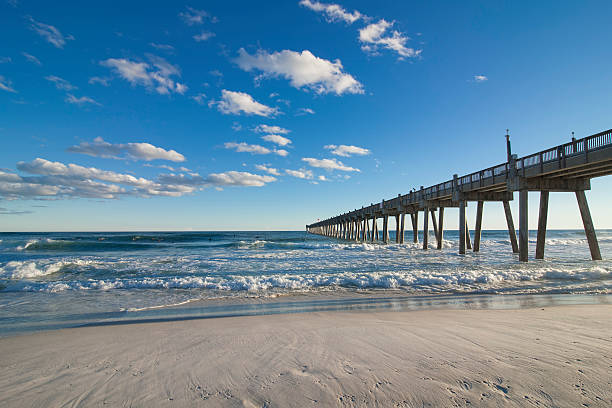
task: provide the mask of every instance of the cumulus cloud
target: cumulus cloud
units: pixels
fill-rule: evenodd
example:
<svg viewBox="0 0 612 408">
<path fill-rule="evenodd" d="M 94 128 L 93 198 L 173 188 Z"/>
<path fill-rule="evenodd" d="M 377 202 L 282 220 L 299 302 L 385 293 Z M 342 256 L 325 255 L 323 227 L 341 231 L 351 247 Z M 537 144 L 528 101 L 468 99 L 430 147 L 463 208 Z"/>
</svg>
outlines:
<svg viewBox="0 0 612 408">
<path fill-rule="evenodd" d="M 360 172 L 360 170 L 355 168 L 350 167 L 345 165 L 340 161 L 336 159 L 326 159 L 306 158 L 302 158 L 302 160 L 312 167 L 321 168 L 332 171 L 335 170 L 350 172 Z"/>
<path fill-rule="evenodd" d="M 293 87 L 300 89 L 307 88 L 319 94 L 333 93 L 339 95 L 346 93 L 358 94 L 363 93 L 363 86 L 352 76 L 344 71 L 340 59 L 334 62 L 314 56 L 309 50 L 298 52 L 287 50 L 271 53 L 260 49 L 255 55 L 251 55 L 241 48 L 238 57 L 234 60 L 241 69 L 249 72 L 255 70 L 262 71 L 261 77 L 285 77 Z"/>
<path fill-rule="evenodd" d="M 299 108 L 296 113 L 295 115 L 297 116 L 310 115 L 315 114 L 315 112 L 313 109 L 307 108 Z"/>
<path fill-rule="evenodd" d="M 282 149 L 274 149 L 273 153 L 274 152 L 277 155 L 284 157 L 285 157 L 290 153 L 286 150 Z"/>
<path fill-rule="evenodd" d="M 63 90 L 66 91 L 70 91 L 76 89 L 77 89 L 77 87 L 73 85 L 68 81 L 60 77 L 52 75 L 48 76 L 44 78 L 49 81 L 54 83 L 57 89 Z"/>
<path fill-rule="evenodd" d="M 227 149 L 233 150 L 237 152 L 245 152 L 253 154 L 268 154 L 273 153 L 280 156 L 285 157 L 290 153 L 288 151 L 281 149 L 269 149 L 263 146 L 254 144 L 248 144 L 244 142 L 237 143 L 235 142 L 228 142 L 223 145 Z"/>
<path fill-rule="evenodd" d="M 148 143 L 126 143 L 112 144 L 105 141 L 100 137 L 91 142 L 83 142 L 78 145 L 72 146 L 66 150 L 70 152 L 84 154 L 96 157 L 119 159 L 130 158 L 128 159 L 149 161 L 156 160 L 166 160 L 176 162 L 181 162 L 185 161 L 185 157 L 174 150 L 167 150 Z"/>
<path fill-rule="evenodd" d="M 486 76 L 482 75 L 474 75 L 474 77 L 473 77 L 475 82 L 483 82 L 488 80 L 488 78 Z"/>
<path fill-rule="evenodd" d="M 42 64 L 38 58 L 26 52 L 22 52 L 22 55 L 30 62 L 40 66 Z"/>
<path fill-rule="evenodd" d="M 88 104 L 96 105 L 101 106 L 98 102 L 91 98 L 86 96 L 77 97 L 71 94 L 67 94 L 65 101 L 72 104 L 76 104 L 80 106 L 82 106 Z"/>
<path fill-rule="evenodd" d="M 239 115 L 243 113 L 247 115 L 255 115 L 267 117 L 272 117 L 280 113 L 278 109 L 267 106 L 254 100 L 252 96 L 243 92 L 230 91 L 223 89 L 220 101 L 209 101 L 209 107 L 216 106 L 219 111 L 224 114 L 230 114 Z"/>
<path fill-rule="evenodd" d="M 180 71 L 178 67 L 171 64 L 163 58 L 149 54 L 147 56 L 150 63 L 133 61 L 123 58 L 118 59 L 112 58 L 100 62 L 101 65 L 109 68 L 132 85 L 141 85 L 160 94 L 168 94 L 173 93 L 184 94 L 188 88 L 183 84 L 176 81 L 173 77 L 180 77 Z"/>
<path fill-rule="evenodd" d="M 110 79 L 108 78 L 100 77 L 94 76 L 96 77 L 91 77 L 88 81 L 89 84 L 99 84 L 103 86 L 108 87 L 110 84 Z"/>
<path fill-rule="evenodd" d="M 207 40 L 215 36 L 215 33 L 210 32 L 206 31 L 202 31 L 201 33 L 193 36 L 193 39 L 197 42 L 202 42 Z"/>
<path fill-rule="evenodd" d="M 278 180 L 272 176 L 252 174 L 247 172 L 229 171 L 229 172 L 209 174 L 205 180 L 209 184 L 216 186 L 249 186 L 260 187 L 266 184 Z"/>
<path fill-rule="evenodd" d="M 263 171 L 269 174 L 277 176 L 280 176 L 281 174 L 278 169 L 271 167 L 266 166 L 268 165 L 255 165 L 255 168 L 258 170 Z"/>
<path fill-rule="evenodd" d="M 312 10 L 321 13 L 323 13 L 328 21 L 333 22 L 342 21 L 346 23 L 351 24 L 360 19 L 366 17 L 357 11 L 353 11 L 352 13 L 347 12 L 344 8 L 337 4 L 327 4 L 309 0 L 301 0 L 299 4 Z"/>
<path fill-rule="evenodd" d="M 285 146 L 293 142 L 289 139 L 285 137 L 279 135 L 273 134 L 267 134 L 269 135 L 262 136 L 262 139 L 269 142 L 276 144 L 280 146 Z"/>
<path fill-rule="evenodd" d="M 290 133 L 290 130 L 277 126 L 268 125 L 264 124 L 259 124 L 254 130 L 257 132 L 261 133 L 282 134 L 286 134 Z"/>
<path fill-rule="evenodd" d="M 204 100 L 206 99 L 206 95 L 203 93 L 199 93 L 197 94 L 191 97 L 191 98 L 199 104 L 202 105 L 204 104 Z"/>
<path fill-rule="evenodd" d="M 396 30 L 389 30 L 394 24 L 394 22 L 388 22 L 382 18 L 379 22 L 370 24 L 359 30 L 359 39 L 362 44 L 362 50 L 374 54 L 378 53 L 379 48 L 385 48 L 396 52 L 399 56 L 399 60 L 410 57 L 417 57 L 421 51 L 405 46 L 409 39 L 406 35 Z"/>
<path fill-rule="evenodd" d="M 151 42 L 149 45 L 156 49 L 170 53 L 174 52 L 175 49 L 174 46 L 166 44 L 163 44 Z"/>
<path fill-rule="evenodd" d="M 8 80 L 3 76 L 0 75 L 0 90 L 6 91 L 9 92 L 16 93 L 16 90 L 12 88 L 12 82 Z"/>
<path fill-rule="evenodd" d="M 359 156 L 367 155 L 371 153 L 369 149 L 359 147 L 351 145 L 327 145 L 323 148 L 330 150 L 332 154 L 344 157 L 349 157 L 353 155 L 361 155 Z"/>
<path fill-rule="evenodd" d="M 48 42 L 52 44 L 58 48 L 63 48 L 67 40 L 74 40 L 74 37 L 71 35 L 63 35 L 56 27 L 36 21 L 31 17 L 27 17 L 30 22 L 30 28 L 42 37 Z"/>
<path fill-rule="evenodd" d="M 216 22 L 216 18 L 209 15 L 209 13 L 203 10 L 200 10 L 187 6 L 185 11 L 179 13 L 179 17 L 181 17 L 186 24 L 190 26 L 195 25 L 199 25 L 203 24 L 205 18 L 209 18 L 212 22 Z"/>
<path fill-rule="evenodd" d="M 303 169 L 297 170 L 285 169 L 285 173 L 293 177 L 299 178 L 302 179 L 311 179 L 314 177 L 312 171 Z"/>
<path fill-rule="evenodd" d="M 248 144 L 244 142 L 237 143 L 235 142 L 228 142 L 223 145 L 227 149 L 234 150 L 237 152 L 247 152 L 253 154 L 268 154 L 272 152 L 271 150 L 265 147 L 260 145 Z"/>
<path fill-rule="evenodd" d="M 161 174 L 155 180 L 73 164 L 65 164 L 38 158 L 30 162 L 18 162 L 17 169 L 31 176 L 24 176 L 0 170 L 0 198 L 8 200 L 27 199 L 57 199 L 80 198 L 116 199 L 125 196 L 147 197 L 158 196 L 178 197 L 213 186 L 263 186 L 267 183 L 275 181 L 275 177 L 234 171 L 209 174 L 206 178 L 192 172 L 189 176 L 182 174 Z"/>
</svg>

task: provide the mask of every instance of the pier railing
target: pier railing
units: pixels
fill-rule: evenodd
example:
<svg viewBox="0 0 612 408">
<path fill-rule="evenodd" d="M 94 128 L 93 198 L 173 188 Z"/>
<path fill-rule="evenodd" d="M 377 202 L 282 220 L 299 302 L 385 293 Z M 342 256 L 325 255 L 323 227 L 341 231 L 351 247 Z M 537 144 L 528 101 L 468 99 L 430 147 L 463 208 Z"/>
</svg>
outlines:
<svg viewBox="0 0 612 408">
<path fill-rule="evenodd" d="M 531 177 L 536 176 L 540 173 L 544 173 L 545 165 L 555 164 L 555 169 L 562 169 L 566 167 L 568 158 L 582 158 L 581 163 L 589 163 L 589 155 L 601 149 L 612 147 L 612 129 L 579 139 L 574 139 L 569 142 L 519 158 L 515 158 L 512 163 L 505 162 L 431 186 L 417 190 L 377 204 L 372 204 L 359 210 L 352 211 L 314 224 L 312 225 L 322 225 L 330 220 L 340 217 L 349 216 L 358 211 L 377 212 L 387 209 L 408 205 L 417 205 L 421 202 L 452 196 L 454 191 L 469 191 L 500 184 L 506 183 L 511 176 L 511 170 L 525 177 L 528 169 Z"/>
</svg>

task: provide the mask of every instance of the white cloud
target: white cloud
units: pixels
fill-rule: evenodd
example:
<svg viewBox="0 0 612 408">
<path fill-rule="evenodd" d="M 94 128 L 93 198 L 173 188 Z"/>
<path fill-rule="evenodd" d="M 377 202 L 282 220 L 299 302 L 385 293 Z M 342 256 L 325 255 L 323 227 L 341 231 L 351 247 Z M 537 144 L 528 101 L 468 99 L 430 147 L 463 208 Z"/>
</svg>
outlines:
<svg viewBox="0 0 612 408">
<path fill-rule="evenodd" d="M 98 102 L 91 98 L 86 96 L 79 97 L 75 97 L 75 96 L 71 94 L 67 94 L 65 101 L 72 104 L 76 104 L 81 106 L 87 104 L 91 104 L 101 106 Z"/>
<path fill-rule="evenodd" d="M 406 35 L 393 29 L 390 34 L 386 31 L 393 26 L 394 22 L 388 22 L 382 18 L 379 22 L 370 24 L 359 30 L 359 39 L 362 44 L 362 50 L 375 54 L 378 52 L 379 47 L 385 48 L 396 52 L 400 56 L 399 60 L 409 57 L 416 57 L 422 52 L 405 46 L 409 39 Z"/>
<path fill-rule="evenodd" d="M 23 210 L 13 210 L 2 207 L 0 207 L 0 215 L 18 215 L 31 214 L 32 212 L 33 211 Z"/>
<path fill-rule="evenodd" d="M 359 156 L 367 155 L 371 153 L 369 149 L 359 147 L 351 145 L 327 145 L 323 148 L 330 150 L 332 154 L 344 157 L 349 157 L 353 155 L 361 155 Z"/>
<path fill-rule="evenodd" d="M 256 132 L 263 133 L 283 134 L 287 134 L 290 133 L 290 130 L 277 126 L 273 126 L 264 124 L 260 124 L 254 129 Z"/>
<path fill-rule="evenodd" d="M 233 142 L 228 142 L 223 144 L 226 149 L 234 150 L 237 152 L 247 152 L 253 154 L 268 154 L 272 152 L 271 150 L 265 147 L 260 145 L 248 144 L 244 142 L 237 143 Z"/>
<path fill-rule="evenodd" d="M 6 91 L 9 92 L 16 93 L 16 90 L 12 88 L 12 82 L 6 79 L 5 78 L 5 77 L 0 75 L 0 90 Z"/>
<path fill-rule="evenodd" d="M 206 97 L 207 96 L 203 93 L 198 93 L 197 95 L 191 96 L 191 100 L 192 99 L 198 103 L 198 104 L 203 105 Z"/>
<path fill-rule="evenodd" d="M 95 76 L 97 77 L 91 77 L 88 81 L 89 84 L 99 84 L 103 86 L 108 87 L 110 84 L 110 80 L 109 78 L 99 77 Z"/>
<path fill-rule="evenodd" d="M 267 117 L 271 117 L 280 113 L 278 109 L 267 106 L 254 100 L 252 96 L 243 92 L 230 91 L 223 89 L 222 92 L 221 100 L 208 102 L 210 107 L 216 105 L 219 111 L 224 114 L 231 114 L 238 115 L 242 113 L 249 115 L 255 115 Z"/>
<path fill-rule="evenodd" d="M 269 135 L 262 136 L 262 139 L 269 142 L 274 143 L 280 146 L 285 146 L 293 142 L 289 139 L 285 137 L 279 135 L 273 134 L 267 134 Z"/>
<path fill-rule="evenodd" d="M 8 200 L 27 199 L 54 199 L 77 198 L 115 199 L 125 196 L 134 196 L 141 197 L 162 196 L 177 197 L 213 186 L 262 186 L 277 179 L 276 178 L 243 172 L 230 171 L 225 173 L 211 174 L 204 178 L 196 173 L 192 173 L 188 176 L 184 174 L 161 174 L 154 180 L 95 168 L 49 161 L 40 157 L 30 162 L 19 162 L 16 167 L 21 171 L 35 176 L 24 176 L 0 170 L 0 198 Z"/>
<path fill-rule="evenodd" d="M 312 167 L 318 168 L 322 168 L 328 170 L 336 170 L 350 172 L 360 172 L 360 170 L 355 168 L 350 167 L 345 165 L 337 159 L 324 159 L 306 158 L 302 158 L 302 162 L 303 161 L 307 163 Z"/>
<path fill-rule="evenodd" d="M 488 80 L 488 78 L 486 76 L 482 75 L 474 75 L 474 81 L 479 82 L 483 82 Z"/>
<path fill-rule="evenodd" d="M 187 6 L 186 8 L 187 10 L 179 13 L 179 15 L 187 25 L 198 25 L 203 24 L 205 18 L 210 18 L 214 22 L 216 22 L 216 18 L 209 15 L 209 13 L 203 10 L 194 9 L 194 8 Z"/>
<path fill-rule="evenodd" d="M 254 55 L 250 55 L 242 47 L 239 51 L 239 57 L 234 60 L 242 70 L 249 71 L 258 70 L 263 72 L 262 77 L 283 77 L 289 80 L 292 86 L 299 89 L 308 88 L 319 94 L 332 93 L 339 95 L 346 93 L 363 93 L 363 86 L 351 75 L 343 71 L 342 63 L 338 59 L 334 62 L 314 56 L 310 51 L 306 50 L 299 52 L 285 50 L 271 54 L 266 51 L 260 50 Z"/>
<path fill-rule="evenodd" d="M 174 52 L 175 48 L 172 45 L 164 44 L 150 42 L 149 45 L 156 49 L 170 53 Z"/>
<path fill-rule="evenodd" d="M 289 153 L 287 150 L 281 149 L 276 149 L 275 148 L 274 153 L 282 157 L 286 157 Z"/>
<path fill-rule="evenodd" d="M 329 181 L 324 175 L 320 175 L 317 177 L 319 181 Z"/>
<path fill-rule="evenodd" d="M 277 180 L 275 177 L 263 175 L 258 175 L 246 172 L 229 171 L 229 172 L 214 174 L 209 174 L 206 179 L 207 183 L 217 186 L 251 186 L 260 187 L 266 184 Z"/>
<path fill-rule="evenodd" d="M 344 8 L 337 4 L 327 4 L 309 0 L 301 0 L 299 4 L 312 10 L 320 13 L 324 13 L 328 21 L 334 22 L 339 21 L 343 21 L 349 24 L 351 24 L 360 19 L 366 17 L 357 11 L 353 11 L 352 13 L 347 12 Z"/>
<path fill-rule="evenodd" d="M 281 174 L 278 169 L 266 166 L 267 165 L 255 165 L 255 168 L 258 170 L 263 171 L 276 176 L 280 176 Z"/>
<path fill-rule="evenodd" d="M 42 64 L 38 58 L 26 52 L 22 52 L 22 54 L 28 61 L 40 66 Z"/>
<path fill-rule="evenodd" d="M 183 84 L 175 81 L 172 77 L 176 76 L 180 78 L 180 71 L 178 67 L 171 64 L 163 58 L 153 55 L 147 54 L 150 63 L 133 61 L 123 58 L 119 59 L 111 58 L 100 62 L 101 65 L 111 69 L 124 79 L 134 85 L 141 85 L 149 89 L 153 89 L 160 94 L 168 94 L 172 92 L 180 94 L 184 94 L 188 88 Z"/>
<path fill-rule="evenodd" d="M 46 76 L 45 79 L 49 81 L 54 83 L 57 89 L 63 90 L 66 91 L 70 91 L 76 89 L 77 89 L 77 87 L 71 84 L 71 83 L 64 79 L 57 76 L 51 75 L 50 76 Z"/>
<path fill-rule="evenodd" d="M 307 108 L 299 108 L 297 112 L 296 111 L 296 116 L 310 115 L 315 114 L 315 111 L 313 109 Z"/>
<path fill-rule="evenodd" d="M 205 41 L 215 36 L 215 33 L 210 32 L 206 31 L 202 31 L 201 33 L 193 36 L 193 38 L 196 42 L 200 42 Z"/>
<path fill-rule="evenodd" d="M 129 143 L 111 144 L 98 137 L 91 143 L 87 142 L 83 142 L 78 145 L 72 146 L 66 150 L 70 152 L 85 154 L 96 157 L 120 159 L 127 157 L 131 159 L 148 161 L 157 160 L 166 160 L 176 162 L 181 162 L 185 161 L 185 157 L 174 150 L 166 150 L 148 143 Z"/>
<path fill-rule="evenodd" d="M 48 42 L 52 44 L 58 48 L 63 48 L 67 40 L 74 40 L 74 37 L 71 35 L 64 35 L 54 26 L 38 22 L 31 17 L 27 17 L 30 22 L 30 28 L 41 36 Z"/>
<path fill-rule="evenodd" d="M 313 172 L 310 170 L 301 169 L 299 170 L 294 170 L 286 169 L 285 171 L 288 175 L 302 179 L 312 179 L 313 177 Z"/>
</svg>

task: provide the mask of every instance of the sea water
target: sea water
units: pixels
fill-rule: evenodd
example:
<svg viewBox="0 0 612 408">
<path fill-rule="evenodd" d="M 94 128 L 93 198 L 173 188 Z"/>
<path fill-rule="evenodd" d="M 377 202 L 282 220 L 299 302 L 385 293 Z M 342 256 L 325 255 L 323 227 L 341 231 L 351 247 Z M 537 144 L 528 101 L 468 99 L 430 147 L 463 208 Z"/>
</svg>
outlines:
<svg viewBox="0 0 612 408">
<path fill-rule="evenodd" d="M 608 297 L 612 292 L 612 230 L 597 230 L 603 261 L 592 261 L 583 230 L 561 230 L 547 232 L 545 259 L 521 263 L 512 251 L 507 231 L 482 231 L 481 252 L 458 255 L 458 235 L 456 231 L 445 231 L 443 250 L 435 250 L 435 237 L 430 233 L 430 250 L 422 250 L 422 234 L 418 243 L 389 244 L 350 242 L 299 232 L 210 232 L 0 233 L 0 336 L 38 330 L 59 328 L 110 321 L 151 318 L 213 316 L 336 308 L 335 296 L 341 296 L 346 308 L 363 307 L 376 307 L 377 303 L 396 305 L 404 298 L 417 299 L 452 299 L 462 299 L 469 295 L 550 295 L 567 294 Z M 244 299 L 273 299 L 284 300 L 255 307 Z M 291 303 L 292 295 L 318 300 L 300 304 Z M 535 230 L 530 235 L 530 256 L 535 252 Z M 406 240 L 412 242 L 412 235 L 407 233 Z M 201 306 L 187 308 L 195 302 Z"/>
</svg>

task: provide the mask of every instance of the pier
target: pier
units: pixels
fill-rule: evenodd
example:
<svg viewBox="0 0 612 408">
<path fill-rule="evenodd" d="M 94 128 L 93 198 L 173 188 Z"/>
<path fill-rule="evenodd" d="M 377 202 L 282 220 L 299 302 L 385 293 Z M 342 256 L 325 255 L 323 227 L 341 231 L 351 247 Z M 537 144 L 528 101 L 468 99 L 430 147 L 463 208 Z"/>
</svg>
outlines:
<svg viewBox="0 0 612 408">
<path fill-rule="evenodd" d="M 462 176 L 454 175 L 452 179 L 426 188 L 421 188 L 393 198 L 320 221 L 306 226 L 308 232 L 338 239 L 366 242 L 389 242 L 390 217 L 395 218 L 396 243 L 402 244 L 405 238 L 406 214 L 410 217 L 413 242 L 418 243 L 418 223 L 419 213 L 423 218 L 423 250 L 429 250 L 429 223 L 430 217 L 437 249 L 442 249 L 444 230 L 444 208 L 459 208 L 459 254 L 465 254 L 467 249 L 479 253 L 484 202 L 501 202 L 504 209 L 512 251 L 518 254 L 520 261 L 528 262 L 528 191 L 540 192 L 539 214 L 535 258 L 542 260 L 544 256 L 549 196 L 549 192 L 566 192 L 575 194 L 582 220 L 592 259 L 601 261 L 601 255 L 585 192 L 591 188 L 590 179 L 612 174 L 612 129 L 580 139 L 573 138 L 570 142 L 519 158 L 511 153 L 509 135 L 506 133 L 507 151 L 507 162 Z M 471 237 L 466 216 L 466 208 L 469 202 L 475 202 L 477 206 L 474 233 Z M 519 229 L 518 240 L 509 202 L 513 200 L 516 191 L 519 197 Z M 382 235 L 378 228 L 377 219 L 383 219 Z"/>
</svg>

